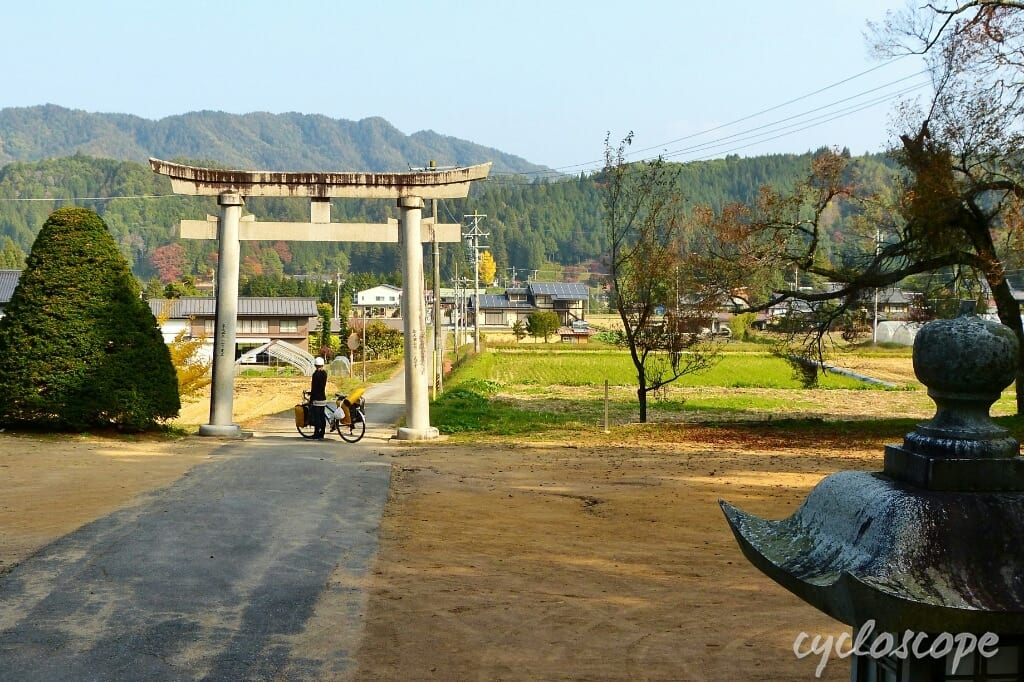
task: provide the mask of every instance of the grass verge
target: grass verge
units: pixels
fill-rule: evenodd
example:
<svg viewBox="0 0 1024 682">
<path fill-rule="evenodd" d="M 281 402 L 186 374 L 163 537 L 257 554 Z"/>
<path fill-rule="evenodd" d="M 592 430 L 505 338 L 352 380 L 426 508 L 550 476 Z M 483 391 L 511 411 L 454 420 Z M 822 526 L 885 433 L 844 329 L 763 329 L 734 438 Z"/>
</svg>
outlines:
<svg viewBox="0 0 1024 682">
<path fill-rule="evenodd" d="M 646 442 L 672 442 L 684 429 L 691 438 L 695 431 L 709 431 L 708 437 L 716 441 L 741 436 L 744 441 L 756 442 L 759 438 L 782 437 L 806 441 L 858 440 L 900 442 L 903 436 L 929 417 L 908 416 L 898 400 L 909 396 L 918 400 L 914 415 L 933 415 L 934 406 L 921 391 L 891 391 L 838 376 L 824 376 L 826 388 L 802 389 L 783 360 L 770 356 L 748 353 L 727 356 L 715 370 L 686 377 L 668 399 L 648 396 L 648 423 L 638 424 L 635 378 L 628 356 L 621 352 L 542 352 L 490 352 L 466 359 L 446 381 L 446 390 L 431 406 L 431 421 L 441 432 L 457 440 L 503 439 L 530 440 L 583 439 L 607 437 L 607 430 L 624 439 L 641 438 Z M 1024 432 L 1024 418 L 1004 415 L 995 420 L 1019 439 Z M 823 406 L 825 399 L 846 403 L 850 416 L 833 418 Z M 612 386 L 606 404 L 603 383 L 608 376 L 622 383 Z"/>
</svg>

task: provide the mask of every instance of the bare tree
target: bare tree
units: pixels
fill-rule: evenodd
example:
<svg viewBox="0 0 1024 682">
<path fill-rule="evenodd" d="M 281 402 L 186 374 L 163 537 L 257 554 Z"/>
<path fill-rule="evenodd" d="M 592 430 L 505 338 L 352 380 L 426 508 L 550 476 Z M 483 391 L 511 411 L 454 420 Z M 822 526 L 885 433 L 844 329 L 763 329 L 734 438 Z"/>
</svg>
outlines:
<svg viewBox="0 0 1024 682">
<path fill-rule="evenodd" d="M 965 2 L 934 2 L 893 16 L 881 27 L 875 27 L 875 45 L 882 55 L 914 53 L 927 55 L 935 91 L 928 111 L 917 110 L 919 132 L 914 136 L 901 135 L 904 164 L 915 173 L 917 195 L 906 212 L 911 222 L 932 222 L 933 241 L 956 234 L 966 243 L 960 262 L 980 274 L 990 287 L 1000 321 L 1013 330 L 1021 344 L 1021 360 L 1018 364 L 1017 389 L 1017 413 L 1024 413 L 1024 337 L 1020 306 L 1007 279 L 1007 268 L 1021 265 L 1022 232 L 1021 209 L 1024 202 L 1024 133 L 1024 2 L 1013 0 L 972 0 Z"/>
<path fill-rule="evenodd" d="M 776 299 L 794 298 L 819 303 L 814 339 L 820 355 L 823 336 L 860 303 L 864 291 L 887 286 L 918 273 L 942 273 L 949 280 L 971 274 L 984 279 L 990 288 L 1000 320 L 1018 335 L 1024 360 L 1024 339 L 1019 304 L 1007 278 L 1007 264 L 1019 258 L 1024 198 L 1024 135 L 1020 134 L 1024 111 L 1024 3 L 979 1 L 963 3 L 937 3 L 890 16 L 885 25 L 876 28 L 876 43 L 883 53 L 915 52 L 926 54 L 935 92 L 924 107 L 904 102 L 898 112 L 899 143 L 893 152 L 905 171 L 894 179 L 892 195 L 865 193 L 856 183 L 855 167 L 838 153 L 818 155 L 808 180 L 793 193 L 783 195 L 767 188 L 754 206 L 733 206 L 705 220 L 717 238 L 707 268 L 723 277 L 757 277 L 758 272 L 796 266 L 839 284 L 831 291 L 808 293 L 793 289 L 778 292 Z M 854 224 L 860 226 L 860 247 L 840 263 L 829 262 L 822 248 L 823 216 L 837 207 L 856 216 Z M 1024 365 L 1022 361 L 1017 383 L 1017 412 L 1024 412 Z M 751 300 L 751 309 L 766 308 L 772 300 Z"/>
<path fill-rule="evenodd" d="M 691 267 L 682 254 L 680 235 L 682 204 L 676 188 L 677 174 L 660 159 L 648 162 L 626 163 L 625 152 L 632 140 L 632 132 L 614 149 L 608 136 L 605 141 L 605 164 L 601 179 L 605 225 L 607 263 L 615 307 L 622 323 L 621 342 L 629 351 L 637 373 L 640 422 L 647 422 L 647 394 L 663 388 L 680 377 L 709 368 L 718 360 L 719 346 L 702 333 L 701 321 L 709 322 L 706 308 L 697 300 L 689 300 L 685 308 L 680 305 L 681 294 L 692 290 Z"/>
</svg>

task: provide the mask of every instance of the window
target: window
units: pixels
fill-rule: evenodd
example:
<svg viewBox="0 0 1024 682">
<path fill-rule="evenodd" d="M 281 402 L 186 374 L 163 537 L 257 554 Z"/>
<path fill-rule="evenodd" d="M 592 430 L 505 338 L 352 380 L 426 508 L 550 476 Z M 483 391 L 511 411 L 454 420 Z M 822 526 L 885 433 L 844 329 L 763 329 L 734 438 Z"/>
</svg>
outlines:
<svg viewBox="0 0 1024 682">
<path fill-rule="evenodd" d="M 989 658 L 972 653 L 961 659 L 956 674 L 952 670 L 952 655 L 946 657 L 946 676 L 942 679 L 949 680 L 961 680 L 973 682 L 981 681 L 990 682 L 1014 682 L 1020 679 L 1022 649 L 1017 639 L 1005 638 L 1000 638 L 999 646 L 995 655 Z"/>
<path fill-rule="evenodd" d="M 215 332 L 215 319 L 204 319 L 204 334 L 208 336 L 213 336 Z"/>
<path fill-rule="evenodd" d="M 269 322 L 265 319 L 244 319 L 238 320 L 237 327 L 237 332 L 242 334 L 269 333 Z"/>
<path fill-rule="evenodd" d="M 280 332 L 285 333 L 296 333 L 298 330 L 298 321 L 295 319 L 281 319 L 280 322 Z"/>
</svg>

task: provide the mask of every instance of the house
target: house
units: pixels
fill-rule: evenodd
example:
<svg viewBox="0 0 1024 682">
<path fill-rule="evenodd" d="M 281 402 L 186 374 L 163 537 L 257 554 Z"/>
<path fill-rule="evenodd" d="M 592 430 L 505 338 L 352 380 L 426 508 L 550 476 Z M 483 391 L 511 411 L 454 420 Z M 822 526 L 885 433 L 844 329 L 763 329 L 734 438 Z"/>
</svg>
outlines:
<svg viewBox="0 0 1024 682">
<path fill-rule="evenodd" d="M 304 297 L 238 297 L 235 359 L 240 358 L 244 353 L 274 341 L 283 341 L 306 351 L 309 337 L 318 325 L 317 299 Z M 208 340 L 198 355 L 207 360 L 212 359 L 215 330 L 215 299 L 204 297 L 184 297 L 176 299 L 149 299 L 148 303 L 154 315 L 159 318 L 166 314 L 166 321 L 160 326 L 165 342 L 171 342 L 183 329 L 191 339 L 203 337 Z"/>
<path fill-rule="evenodd" d="M 573 322 L 571 326 L 564 326 L 558 329 L 557 333 L 563 343 L 580 343 L 584 344 L 589 342 L 589 337 L 596 332 L 590 328 L 588 323 L 584 320 Z"/>
<path fill-rule="evenodd" d="M 352 317 L 383 318 L 400 317 L 402 288 L 387 284 L 383 284 L 357 292 L 352 310 Z"/>
<path fill-rule="evenodd" d="M 537 310 L 535 306 L 526 299 L 525 290 L 509 289 L 503 294 L 480 294 L 481 325 L 485 327 L 512 327 L 518 320 L 525 324 L 529 315 Z M 475 298 L 471 293 L 467 303 L 471 321 L 472 312 L 475 306 Z"/>
<path fill-rule="evenodd" d="M 0 317 L 2 317 L 7 304 L 11 299 L 20 279 L 21 270 L 0 270 Z"/>
<path fill-rule="evenodd" d="M 503 294 L 480 294 L 479 307 L 481 315 L 481 327 L 511 327 L 518 321 L 525 322 L 531 313 L 539 311 L 552 311 L 559 315 L 562 326 L 571 327 L 574 322 L 584 320 L 589 299 L 589 291 L 586 285 L 575 283 L 556 283 L 532 282 L 523 287 L 508 287 Z M 470 319 L 476 306 L 475 296 L 469 295 L 468 308 Z"/>
<path fill-rule="evenodd" d="M 768 320 L 770 321 L 777 320 L 784 317 L 804 317 L 812 315 L 816 309 L 817 303 L 812 303 L 801 299 L 793 298 L 781 298 L 781 294 L 773 294 L 773 301 L 766 311 Z"/>
<path fill-rule="evenodd" d="M 898 287 L 867 289 L 860 293 L 859 304 L 870 322 L 877 310 L 878 321 L 906 321 L 912 318 L 914 309 L 920 307 L 922 296 L 919 292 L 907 291 Z M 810 302 L 794 298 L 782 299 L 780 294 L 775 294 L 775 301 L 767 310 L 768 324 L 776 324 L 788 319 L 810 318 L 823 302 Z M 836 292 L 842 284 L 830 283 L 826 288 L 826 292 Z"/>
<path fill-rule="evenodd" d="M 907 321 L 911 316 L 912 310 L 921 303 L 922 294 L 915 292 L 909 292 L 896 287 L 877 290 L 877 309 L 879 321 Z M 871 299 L 869 318 L 874 312 L 874 300 L 873 295 Z"/>
<path fill-rule="evenodd" d="M 539 310 L 552 310 L 558 314 L 563 324 L 571 326 L 573 321 L 585 319 L 586 307 L 589 301 L 589 291 L 586 285 L 575 283 L 549 283 L 536 282 L 527 284 L 527 294 L 532 303 Z"/>
<path fill-rule="evenodd" d="M 698 296 L 690 293 L 679 297 L 677 314 L 681 317 L 682 330 L 691 333 L 700 333 L 727 336 L 731 333 L 729 324 L 736 314 L 744 310 L 748 304 L 744 296 L 733 293 L 722 293 L 715 296 Z M 764 328 L 766 314 L 759 314 L 752 326 Z M 669 317 L 673 314 L 670 310 Z"/>
</svg>

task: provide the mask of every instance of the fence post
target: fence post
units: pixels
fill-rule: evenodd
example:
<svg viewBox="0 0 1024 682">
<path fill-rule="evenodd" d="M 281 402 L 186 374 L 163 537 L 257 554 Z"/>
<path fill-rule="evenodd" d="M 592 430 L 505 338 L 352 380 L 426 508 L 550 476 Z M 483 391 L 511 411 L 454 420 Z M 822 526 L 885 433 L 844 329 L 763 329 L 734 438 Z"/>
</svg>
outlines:
<svg viewBox="0 0 1024 682">
<path fill-rule="evenodd" d="M 609 383 L 607 378 L 604 383 L 604 433 L 610 433 L 609 428 Z"/>
</svg>

